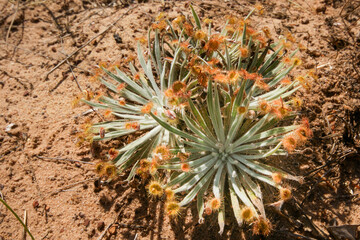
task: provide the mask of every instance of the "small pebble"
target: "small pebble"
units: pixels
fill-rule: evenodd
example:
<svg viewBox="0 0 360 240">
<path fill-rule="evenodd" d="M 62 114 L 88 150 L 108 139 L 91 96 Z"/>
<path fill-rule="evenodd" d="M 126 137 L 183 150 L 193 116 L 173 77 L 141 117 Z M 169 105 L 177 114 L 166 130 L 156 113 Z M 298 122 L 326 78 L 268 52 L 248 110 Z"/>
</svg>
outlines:
<svg viewBox="0 0 360 240">
<path fill-rule="evenodd" d="M 12 123 L 8 125 L 7 125 L 5 129 L 5 132 L 8 132 L 12 129 L 16 127 L 17 127 L 17 125 L 13 123 Z"/>
<path fill-rule="evenodd" d="M 278 11 L 280 12 L 276 12 L 271 16 L 277 19 L 285 19 L 289 16 L 285 15 L 287 14 L 283 12 Z"/>
<path fill-rule="evenodd" d="M 116 226 L 111 226 L 108 230 L 108 231 L 110 235 L 114 235 L 116 232 L 116 228 L 117 230 Z"/>
<path fill-rule="evenodd" d="M 84 226 L 87 227 L 90 225 L 90 220 L 89 219 L 85 219 L 84 222 Z"/>
<path fill-rule="evenodd" d="M 324 5 L 316 7 L 316 13 L 321 13 L 325 14 L 326 10 L 326 5 Z"/>
<path fill-rule="evenodd" d="M 303 24 L 308 24 L 309 23 L 309 19 L 305 19 L 300 22 Z"/>
<path fill-rule="evenodd" d="M 39 206 L 39 202 L 38 201 L 34 201 L 33 204 L 33 208 L 38 208 Z"/>
<path fill-rule="evenodd" d="M 121 37 L 117 34 L 115 33 L 113 36 L 116 42 L 116 43 L 121 44 L 119 43 L 123 43 L 123 41 Z"/>
<path fill-rule="evenodd" d="M 101 221 L 97 223 L 97 228 L 100 232 L 101 231 L 104 229 L 105 225 L 106 224 L 102 221 Z"/>
</svg>

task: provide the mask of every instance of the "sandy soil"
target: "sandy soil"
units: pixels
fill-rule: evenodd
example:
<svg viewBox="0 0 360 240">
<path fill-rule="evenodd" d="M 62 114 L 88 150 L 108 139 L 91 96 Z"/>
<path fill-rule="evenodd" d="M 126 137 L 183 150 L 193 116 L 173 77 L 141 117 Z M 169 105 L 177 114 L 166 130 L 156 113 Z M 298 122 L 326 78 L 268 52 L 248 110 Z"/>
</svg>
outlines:
<svg viewBox="0 0 360 240">
<path fill-rule="evenodd" d="M 125 186 L 119 181 L 106 186 L 100 186 L 93 171 L 93 163 L 104 157 L 104 153 L 112 146 L 119 145 L 119 140 L 99 144 L 78 146 L 76 134 L 81 131 L 82 123 L 101 121 L 98 115 L 88 112 L 89 107 L 83 106 L 73 109 L 70 104 L 81 89 L 97 90 L 101 88 L 98 82 L 91 81 L 95 66 L 101 62 L 116 63 L 134 54 L 135 39 L 144 35 L 158 13 L 163 10 L 170 18 L 182 13 L 190 14 L 187 0 L 170 2 L 150 1 L 121 6 L 120 1 L 99 0 L 95 1 L 76 0 L 40 1 L 0 1 L 0 192 L 9 205 L 22 217 L 27 212 L 29 228 L 36 239 L 98 239 L 108 225 L 117 222 L 102 239 L 261 239 L 249 232 L 249 227 L 239 228 L 233 219 L 229 218 L 223 235 L 219 237 L 216 216 L 207 217 L 204 225 L 197 224 L 196 207 L 192 205 L 177 219 L 170 220 L 164 213 L 164 202 L 149 199 L 145 190 L 146 183 L 137 180 L 130 186 Z M 269 206 L 267 210 L 274 228 L 268 239 L 332 239 L 330 226 L 360 224 L 360 154 L 360 57 L 359 53 L 360 33 L 359 21 L 360 1 L 330 0 L 284 0 L 274 1 L 261 1 L 265 7 L 265 15 L 253 17 L 253 26 L 259 29 L 267 25 L 275 38 L 286 30 L 291 32 L 305 48 L 299 55 L 304 63 L 299 73 L 314 69 L 320 78 L 312 83 L 312 90 L 296 93 L 305 101 L 301 114 L 310 118 L 314 136 L 305 148 L 289 156 L 286 160 L 275 159 L 291 172 L 306 177 L 303 185 L 293 186 L 295 198 L 286 204 L 280 214 Z M 195 8 L 201 15 L 223 23 L 225 15 L 245 16 L 256 2 L 243 0 L 218 1 L 194 1 Z M 23 239 L 23 229 L 10 212 L 0 205 L 0 239 Z M 78 49 L 76 53 L 52 72 L 47 74 L 60 62 Z M 271 189 L 264 189 L 265 193 L 271 193 Z M 107 27 L 119 18 L 111 28 Z"/>
</svg>

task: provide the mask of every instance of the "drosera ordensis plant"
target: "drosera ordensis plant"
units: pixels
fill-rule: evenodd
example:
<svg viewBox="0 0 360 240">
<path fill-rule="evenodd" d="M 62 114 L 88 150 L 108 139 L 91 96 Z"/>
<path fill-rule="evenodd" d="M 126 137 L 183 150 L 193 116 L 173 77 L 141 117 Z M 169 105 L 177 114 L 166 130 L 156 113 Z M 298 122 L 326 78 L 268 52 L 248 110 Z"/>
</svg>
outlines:
<svg viewBox="0 0 360 240">
<path fill-rule="evenodd" d="M 302 87 L 309 88 L 315 75 L 311 71 L 307 75 L 294 78 L 289 76 L 290 71 L 301 64 L 301 60 L 295 57 L 299 47 L 294 37 L 288 32 L 276 42 L 272 39 L 268 28 L 257 31 L 251 27 L 250 18 L 256 11 L 260 13 L 264 10 L 258 6 L 244 18 L 229 16 L 220 32 L 215 32 L 210 19 L 201 20 L 191 6 L 191 17 L 179 16 L 169 20 L 164 14 L 160 14 L 148 33 L 147 40 L 140 38 L 137 47 L 139 65 L 129 62 L 129 72 L 124 72 L 115 67 L 113 71 L 102 68 L 105 74 L 99 78 L 109 92 L 92 98 L 92 94 L 85 92 L 84 102 L 97 109 L 103 109 L 107 115 L 114 115 L 118 119 L 102 122 L 86 127 L 90 140 L 102 140 L 113 139 L 136 133 L 141 133 L 137 139 L 119 149 L 111 149 L 109 153 L 109 163 L 98 163 L 96 170 L 101 176 L 113 181 L 118 173 L 130 169 L 128 182 L 138 175 L 145 181 L 151 179 L 146 189 L 151 197 L 166 199 L 165 210 L 170 216 L 175 217 L 196 198 L 199 222 L 203 222 L 205 215 L 217 214 L 221 234 L 225 228 L 225 208 L 231 208 L 239 225 L 251 223 L 254 234 L 268 235 L 271 230 L 271 223 L 266 217 L 260 183 L 270 185 L 279 191 L 279 201 L 272 205 L 280 206 L 292 196 L 291 190 L 284 185 L 291 181 L 301 181 L 301 177 L 294 176 L 284 171 L 265 163 L 264 159 L 276 155 L 287 155 L 303 145 L 312 135 L 308 119 L 296 120 L 302 100 L 291 95 Z M 147 43 L 146 58 L 141 43 Z M 290 122 L 295 120 L 296 124 L 286 125 Z"/>
</svg>

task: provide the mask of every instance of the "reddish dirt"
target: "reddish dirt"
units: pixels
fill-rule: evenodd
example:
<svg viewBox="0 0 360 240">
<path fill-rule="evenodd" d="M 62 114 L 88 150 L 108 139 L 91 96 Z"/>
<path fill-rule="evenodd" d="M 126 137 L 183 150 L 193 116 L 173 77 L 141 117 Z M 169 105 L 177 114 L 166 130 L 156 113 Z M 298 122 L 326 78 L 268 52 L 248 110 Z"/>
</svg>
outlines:
<svg viewBox="0 0 360 240">
<path fill-rule="evenodd" d="M 90 107 L 84 106 L 72 109 L 71 102 L 80 91 L 74 79 L 74 75 L 82 89 L 99 90 L 99 83 L 89 81 L 95 65 L 102 61 L 113 63 L 134 54 L 135 38 L 145 35 L 149 26 L 159 12 L 163 11 L 171 18 L 182 12 L 186 15 L 190 14 L 187 1 L 133 3 L 124 7 L 119 1 L 98 0 L 36 1 L 12 1 L 0 0 L 0 175 L 0 192 L 9 205 L 21 216 L 27 211 L 29 228 L 36 239 L 97 239 L 109 224 L 115 221 L 119 224 L 112 236 L 109 230 L 103 239 L 204 239 L 258 239 L 262 237 L 252 235 L 248 226 L 239 229 L 232 217 L 228 218 L 224 234 L 219 236 L 216 215 L 208 216 L 204 224 L 197 224 L 196 206 L 192 205 L 184 211 L 180 218 L 170 220 L 164 213 L 164 202 L 148 198 L 145 189 L 146 184 L 137 180 L 129 186 L 124 186 L 120 181 L 104 186 L 99 186 L 91 164 L 103 157 L 103 152 L 120 142 L 113 141 L 90 147 L 86 145 L 78 147 L 76 134 L 81 130 L 81 125 L 88 121 L 97 122 L 101 120 L 95 113 L 84 114 Z M 329 226 L 337 225 L 360 224 L 360 164 L 359 160 L 360 138 L 360 57 L 359 53 L 360 33 L 359 21 L 360 15 L 360 1 L 330 0 L 284 0 L 274 1 L 261 1 L 265 8 L 264 15 L 252 17 L 252 25 L 258 29 L 268 25 L 274 38 L 288 30 L 307 48 L 298 54 L 304 62 L 297 75 L 314 68 L 319 77 L 308 91 L 304 90 L 297 93 L 305 102 L 300 115 L 310 118 L 314 136 L 304 149 L 297 151 L 286 159 L 271 159 L 296 175 L 305 175 L 305 184 L 293 186 L 294 199 L 285 204 L 281 213 L 268 206 L 267 212 L 274 228 L 268 239 L 301 239 L 299 235 L 314 239 L 326 239 L 333 238 L 328 231 Z M 224 23 L 224 16 L 230 14 L 241 17 L 248 13 L 256 1 L 236 0 L 230 1 L 194 1 L 194 5 L 201 17 L 211 17 L 217 22 Z M 0 205 L 0 239 L 22 239 L 23 229 L 10 212 Z M 66 57 L 102 31 L 122 15 L 119 21 L 47 76 L 48 72 Z M 273 196 L 273 190 L 265 187 L 264 195 Z M 83 162 L 73 162 L 54 158 L 78 160 Z M 120 35 L 121 41 L 116 41 L 114 34 Z M 268 197 L 270 202 L 275 197 Z"/>
</svg>

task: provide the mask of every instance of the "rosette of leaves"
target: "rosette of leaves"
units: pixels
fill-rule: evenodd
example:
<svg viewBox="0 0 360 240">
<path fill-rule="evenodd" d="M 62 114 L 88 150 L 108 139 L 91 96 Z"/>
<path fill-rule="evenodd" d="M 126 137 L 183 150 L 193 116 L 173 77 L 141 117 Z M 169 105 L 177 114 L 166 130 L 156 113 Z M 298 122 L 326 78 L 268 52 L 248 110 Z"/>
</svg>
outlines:
<svg viewBox="0 0 360 240">
<path fill-rule="evenodd" d="M 295 180 L 299 179 L 277 168 L 263 163 L 261 159 L 274 155 L 282 155 L 286 153 L 281 147 L 283 135 L 301 127 L 297 125 L 281 127 L 275 127 L 279 120 L 276 115 L 269 113 L 263 114 L 257 105 L 257 100 L 251 95 L 257 90 L 255 84 L 247 95 L 245 92 L 246 80 L 241 80 L 240 85 L 240 90 L 234 98 L 219 85 L 209 81 L 207 90 L 206 105 L 200 105 L 190 99 L 188 111 L 183 111 L 182 118 L 186 126 L 185 131 L 170 125 L 153 114 L 151 116 L 170 132 L 179 135 L 184 141 L 186 152 L 192 153 L 186 162 L 175 158 L 167 164 L 160 166 L 161 169 L 176 170 L 181 170 L 181 165 L 185 163 L 189 165 L 190 171 L 181 173 L 170 179 L 164 187 L 168 188 L 175 187 L 174 193 L 186 192 L 186 196 L 180 201 L 180 207 L 189 204 L 197 195 L 197 203 L 200 220 L 203 219 L 204 207 L 204 194 L 211 185 L 213 196 L 223 202 L 218 213 L 220 233 L 224 230 L 225 208 L 224 200 L 227 193 L 229 195 L 234 214 L 239 224 L 243 222 L 240 215 L 241 207 L 250 207 L 255 215 L 265 217 L 264 207 L 262 201 L 263 197 L 259 186 L 253 179 L 260 181 L 280 189 L 282 187 L 272 179 L 273 173 L 281 173 L 284 178 Z M 276 89 L 267 94 L 284 96 L 288 93 L 283 88 L 281 92 Z M 255 114 L 248 113 L 253 110 Z"/>
<path fill-rule="evenodd" d="M 117 154 L 112 160 L 121 172 L 122 171 L 132 166 L 132 170 L 128 178 L 129 181 L 134 175 L 139 165 L 139 160 L 150 157 L 154 149 L 160 145 L 172 146 L 176 145 L 177 136 L 168 131 L 160 125 L 149 115 L 150 111 L 156 112 L 157 116 L 164 121 L 170 121 L 176 119 L 176 114 L 172 110 L 164 93 L 169 87 L 171 88 L 177 77 L 174 66 L 177 62 L 176 58 L 169 64 L 162 61 L 161 49 L 159 39 L 159 35 L 156 31 L 152 47 L 150 44 L 152 60 L 146 61 L 139 42 L 137 47 L 138 59 L 142 69 L 138 70 L 131 62 L 129 66 L 132 76 L 127 75 L 127 74 L 115 67 L 115 73 L 103 68 L 107 78 L 102 77 L 100 80 L 110 92 L 107 96 L 101 96 L 97 102 L 84 99 L 82 101 L 95 108 L 110 111 L 118 120 L 103 122 L 92 125 L 89 131 L 94 134 L 93 140 L 97 141 L 102 140 L 113 139 L 141 131 L 144 133 L 134 141 L 117 150 Z M 155 66 L 156 72 L 152 73 Z"/>
<path fill-rule="evenodd" d="M 244 71 L 249 74 L 253 73 L 261 77 L 261 83 L 267 88 L 271 88 L 277 85 L 296 66 L 300 64 L 300 60 L 293 58 L 298 50 L 293 51 L 291 54 L 287 54 L 289 46 L 295 42 L 292 36 L 289 36 L 290 40 L 284 38 L 274 43 L 272 39 L 266 39 L 265 35 L 269 35 L 268 30 L 257 31 L 249 26 L 248 22 L 255 9 L 250 12 L 244 19 L 230 18 L 222 27 L 220 32 L 214 32 L 210 21 L 205 28 L 199 17 L 191 5 L 193 21 L 181 15 L 171 22 L 168 20 L 161 20 L 158 25 L 165 26 L 167 23 L 167 29 L 160 29 L 159 37 L 165 47 L 162 48 L 162 53 L 167 57 L 171 59 L 177 59 L 177 64 L 174 66 L 179 74 L 179 80 L 187 81 L 188 84 L 195 87 L 191 90 L 195 92 L 201 85 L 205 87 L 209 79 L 221 79 L 224 75 L 224 71 Z M 248 92 L 255 81 L 248 81 L 244 89 Z M 255 96 L 260 95 L 263 89 L 258 89 L 252 94 Z M 290 95 L 301 87 L 299 86 L 287 94 Z M 275 95 L 268 99 L 263 100 L 272 100 L 279 96 Z M 294 86 L 293 84 L 287 87 L 290 89 Z M 262 96 L 267 98 L 268 95 Z M 199 91 L 203 91 L 202 87 Z"/>
<path fill-rule="evenodd" d="M 200 221 L 206 207 L 204 200 L 212 195 L 221 202 L 218 212 L 218 217 L 221 234 L 224 228 L 225 206 L 231 205 L 239 225 L 245 220 L 241 213 L 243 209 L 250 209 L 253 215 L 260 220 L 266 218 L 263 203 L 263 197 L 258 182 L 263 182 L 281 190 L 280 181 L 273 177 L 275 175 L 285 179 L 298 180 L 298 178 L 272 166 L 265 164 L 263 159 L 275 155 L 287 154 L 282 147 L 287 136 L 300 129 L 301 125 L 281 126 L 282 120 L 295 117 L 296 113 L 288 106 L 292 103 L 289 97 L 301 86 L 302 82 L 288 80 L 283 84 L 285 77 L 300 61 L 296 59 L 290 60 L 296 51 L 289 55 L 284 51 L 286 41 L 273 42 L 264 40 L 249 27 L 245 18 L 239 28 L 233 30 L 227 26 L 235 25 L 229 20 L 220 33 L 212 33 L 211 23 L 205 32 L 197 13 L 191 8 L 195 24 L 182 16 L 176 21 L 177 29 L 167 20 L 156 25 L 154 39 L 148 37 L 150 61 L 145 59 L 138 44 L 138 56 L 143 75 L 130 63 L 131 77 L 116 68 L 116 74 L 104 69 L 113 82 L 101 78 L 104 85 L 111 91 L 112 95 L 100 97 L 99 103 L 83 100 L 88 104 L 100 109 L 110 109 L 119 120 L 95 124 L 90 130 L 97 134 L 93 140 L 116 138 L 144 130 L 144 133 L 133 142 L 120 149 L 114 161 L 121 171 L 133 165 L 129 180 L 134 174 L 141 158 L 150 158 L 156 146 L 165 145 L 174 150 L 185 154 L 185 158 L 175 157 L 157 167 L 172 172 L 171 177 L 167 179 L 168 174 L 163 175 L 165 183 L 163 187 L 176 193 L 184 192 L 185 196 L 180 202 L 179 206 L 187 206 L 196 196 Z M 176 84 L 190 93 L 185 99 L 189 106 L 185 107 L 184 100 L 177 102 L 172 94 Z M 300 134 L 301 142 L 308 137 L 307 125 Z M 179 209 L 175 199 L 171 199 L 172 209 Z M 120 104 L 116 97 L 126 98 L 126 104 Z M 126 127 L 131 123 L 137 123 L 137 128 L 130 129 Z M 291 139 L 289 148 L 294 147 L 297 139 Z M 151 107 L 146 112 L 141 110 L 150 103 Z M 102 137 L 101 130 L 105 132 Z M 185 171 L 184 164 L 188 166 Z"/>
<path fill-rule="evenodd" d="M 275 176 L 297 181 L 302 179 L 291 175 L 275 167 L 265 164 L 263 160 L 271 156 L 288 154 L 282 148 L 284 138 L 301 127 L 300 125 L 282 126 L 278 124 L 285 119 L 292 118 L 297 115 L 289 106 L 291 102 L 288 97 L 301 87 L 301 82 L 293 81 L 286 84 L 280 84 L 292 69 L 299 64 L 299 59 L 294 59 L 288 68 L 282 59 L 293 57 L 296 51 L 287 56 L 284 45 L 280 42 L 274 43 L 262 41 L 248 33 L 246 22 L 240 30 L 235 30 L 230 36 L 225 28 L 217 37 L 211 37 L 211 25 L 208 30 L 208 36 L 197 40 L 193 32 L 201 31 L 201 23 L 196 13 L 192 10 L 195 21 L 195 27 L 189 20 L 186 24 L 191 25 L 192 29 L 184 23 L 180 24 L 177 32 L 168 21 L 171 37 L 178 42 L 177 49 L 186 48 L 178 65 L 189 65 L 189 83 L 196 82 L 205 88 L 203 94 L 193 95 L 189 102 L 189 107 L 182 110 L 180 117 L 182 121 L 176 126 L 172 126 L 155 115 L 151 114 L 158 123 L 170 132 L 181 137 L 184 145 L 184 150 L 191 155 L 185 162 L 177 157 L 158 168 L 175 171 L 172 176 L 163 187 L 167 189 L 172 189 L 176 193 L 185 193 L 185 197 L 180 201 L 179 206 L 187 206 L 196 196 L 200 222 L 203 218 L 205 205 L 204 200 L 206 194 L 212 195 L 222 203 L 217 214 L 221 234 L 224 229 L 225 209 L 226 203 L 230 203 L 239 224 L 249 219 L 244 219 L 241 213 L 243 209 L 250 209 L 257 219 L 266 219 L 263 202 L 263 196 L 258 182 L 263 182 L 281 190 L 282 186 Z M 210 51 L 206 46 L 211 40 L 215 40 L 223 48 L 217 47 Z M 205 80 L 199 80 L 199 72 L 192 71 L 191 67 L 198 67 L 206 75 Z M 190 169 L 185 171 L 182 167 L 185 163 Z M 208 62 L 214 60 L 215 64 Z M 213 190 L 209 193 L 209 188 Z"/>
</svg>

